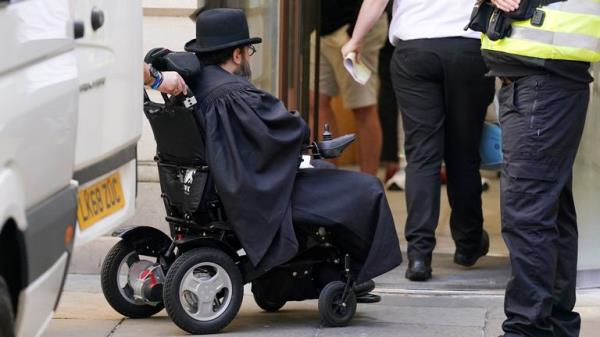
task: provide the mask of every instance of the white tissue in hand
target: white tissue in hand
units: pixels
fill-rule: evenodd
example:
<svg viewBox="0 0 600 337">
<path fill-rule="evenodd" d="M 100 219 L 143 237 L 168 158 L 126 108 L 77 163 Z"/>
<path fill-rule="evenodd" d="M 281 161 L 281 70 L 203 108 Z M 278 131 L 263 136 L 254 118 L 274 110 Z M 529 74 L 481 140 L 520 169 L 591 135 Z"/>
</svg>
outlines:
<svg viewBox="0 0 600 337">
<path fill-rule="evenodd" d="M 355 81 L 363 85 L 369 80 L 372 74 L 371 70 L 366 66 L 363 62 L 359 63 L 356 62 L 356 52 L 351 52 L 345 56 L 344 61 L 344 66 L 351 75 Z"/>
</svg>

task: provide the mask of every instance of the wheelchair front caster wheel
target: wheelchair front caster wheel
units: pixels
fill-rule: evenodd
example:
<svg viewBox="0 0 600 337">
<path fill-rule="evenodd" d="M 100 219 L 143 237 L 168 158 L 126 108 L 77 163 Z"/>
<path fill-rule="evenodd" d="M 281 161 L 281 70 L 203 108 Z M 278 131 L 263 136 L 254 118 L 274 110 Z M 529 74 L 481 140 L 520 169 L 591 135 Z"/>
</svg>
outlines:
<svg viewBox="0 0 600 337">
<path fill-rule="evenodd" d="M 282 308 L 286 303 L 286 301 L 273 301 L 266 299 L 263 298 L 254 294 L 254 298 L 257 305 L 262 309 L 267 312 L 275 312 Z"/>
<path fill-rule="evenodd" d="M 319 297 L 318 306 L 320 315 L 324 325 L 332 327 L 342 327 L 348 325 L 356 311 L 357 303 L 355 294 L 351 288 L 347 290 L 344 297 L 345 283 L 340 281 L 335 281 L 327 284 L 322 290 Z"/>
<path fill-rule="evenodd" d="M 216 333 L 223 329 L 234 319 L 240 308 L 243 297 L 243 286 L 241 273 L 234 261 L 225 252 L 212 248 L 203 247 L 191 250 L 178 257 L 170 268 L 166 278 L 163 295 L 166 310 L 169 316 L 178 327 L 192 334 L 207 334 Z"/>
</svg>

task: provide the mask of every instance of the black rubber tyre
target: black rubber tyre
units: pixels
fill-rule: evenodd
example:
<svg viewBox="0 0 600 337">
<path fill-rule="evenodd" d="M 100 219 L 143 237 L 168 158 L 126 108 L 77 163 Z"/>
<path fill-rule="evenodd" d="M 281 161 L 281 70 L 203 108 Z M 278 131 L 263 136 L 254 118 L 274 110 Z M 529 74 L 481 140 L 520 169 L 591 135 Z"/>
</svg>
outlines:
<svg viewBox="0 0 600 337">
<path fill-rule="evenodd" d="M 342 327 L 347 325 L 352 319 L 356 311 L 357 304 L 354 292 L 350 288 L 346 296 L 346 300 L 342 303 L 342 297 L 346 283 L 339 281 L 335 281 L 327 284 L 322 290 L 319 297 L 318 305 L 319 311 L 322 321 L 325 326 L 336 327 Z"/>
<path fill-rule="evenodd" d="M 118 284 L 119 271 L 121 263 L 130 253 L 135 252 L 135 249 L 123 241 L 120 241 L 111 248 L 104 260 L 101 271 L 101 285 L 104 296 L 111 307 L 124 316 L 131 318 L 145 318 L 150 317 L 162 310 L 164 306 L 162 302 L 155 306 L 146 304 L 135 304 L 128 300 L 121 292 L 119 282 Z"/>
<path fill-rule="evenodd" d="M 0 276 L 0 337 L 14 337 L 14 315 L 9 291 L 4 279 Z"/>
<path fill-rule="evenodd" d="M 166 278 L 163 294 L 166 309 L 170 318 L 177 326 L 191 334 L 210 334 L 219 332 L 233 320 L 239 311 L 243 298 L 243 281 L 239 268 L 228 254 L 213 248 L 203 247 L 188 251 L 178 257 L 170 268 Z M 216 317 L 203 320 L 192 317 L 185 309 L 180 290 L 185 276 L 190 272 L 194 273 L 197 268 L 205 268 L 201 264 L 210 264 L 221 268 L 230 281 L 230 287 L 227 291 L 228 302 L 224 300 L 220 304 L 226 307 L 217 308 Z M 197 293 L 189 296 L 195 298 L 199 313 L 198 297 Z"/>
<path fill-rule="evenodd" d="M 259 297 L 255 294 L 253 294 L 256 304 L 262 309 L 267 312 L 276 312 L 282 308 L 286 303 L 286 301 L 272 301 Z"/>
</svg>

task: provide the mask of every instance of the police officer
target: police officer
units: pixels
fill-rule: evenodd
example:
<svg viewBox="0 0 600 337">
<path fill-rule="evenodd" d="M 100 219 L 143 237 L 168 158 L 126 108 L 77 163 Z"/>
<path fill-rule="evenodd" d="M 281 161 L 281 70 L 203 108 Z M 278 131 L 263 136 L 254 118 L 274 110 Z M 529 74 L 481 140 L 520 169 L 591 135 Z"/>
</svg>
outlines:
<svg viewBox="0 0 600 337">
<path fill-rule="evenodd" d="M 573 310 L 576 298 L 577 253 L 578 233 L 572 189 L 572 168 L 583 131 L 590 94 L 589 83 L 593 80 L 589 72 L 590 62 L 600 61 L 600 2 L 592 0 L 536 0 L 537 8 L 529 20 L 512 22 L 512 33 L 507 37 L 494 41 L 486 36 L 482 38 L 482 53 L 491 70 L 490 75 L 501 77 L 503 84 L 500 94 L 500 119 L 503 132 L 504 163 L 501 181 L 501 198 L 502 232 L 510 253 L 512 276 L 506 288 L 505 309 L 507 318 L 502 327 L 506 337 L 524 336 L 547 337 L 579 336 L 581 317 Z M 506 13 L 512 12 L 520 6 L 532 5 L 525 0 L 491 0 L 494 5 Z"/>
</svg>

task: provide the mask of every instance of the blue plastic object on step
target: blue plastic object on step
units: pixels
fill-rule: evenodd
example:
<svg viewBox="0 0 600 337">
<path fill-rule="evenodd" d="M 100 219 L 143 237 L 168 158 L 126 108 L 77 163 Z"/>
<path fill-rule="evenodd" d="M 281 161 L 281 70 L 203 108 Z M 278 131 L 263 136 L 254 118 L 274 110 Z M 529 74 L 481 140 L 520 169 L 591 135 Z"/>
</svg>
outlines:
<svg viewBox="0 0 600 337">
<path fill-rule="evenodd" d="M 494 123 L 485 122 L 483 128 L 480 146 L 481 168 L 488 170 L 496 170 L 501 168 L 503 158 L 502 153 L 502 144 L 501 129 L 499 125 Z"/>
</svg>

